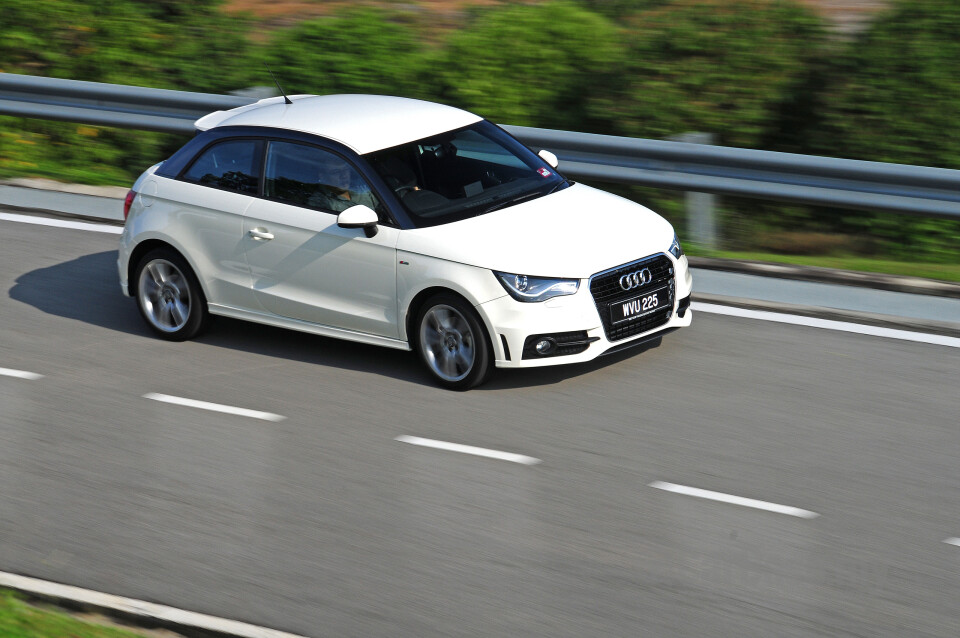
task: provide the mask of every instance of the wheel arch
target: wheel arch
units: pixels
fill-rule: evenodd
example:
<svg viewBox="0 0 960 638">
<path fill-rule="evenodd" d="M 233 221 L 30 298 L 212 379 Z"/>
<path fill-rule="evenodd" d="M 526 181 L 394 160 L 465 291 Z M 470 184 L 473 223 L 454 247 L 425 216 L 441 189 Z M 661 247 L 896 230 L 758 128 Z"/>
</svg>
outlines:
<svg viewBox="0 0 960 638">
<path fill-rule="evenodd" d="M 437 294 L 449 294 L 459 298 L 476 312 L 486 331 L 492 354 L 496 357 L 498 353 L 496 335 L 495 331 L 491 325 L 489 319 L 479 306 L 469 300 L 466 296 L 454 289 L 442 286 L 430 286 L 418 292 L 413 298 L 407 308 L 404 319 L 405 338 L 413 350 L 417 348 L 413 340 L 416 333 L 414 324 L 425 302 Z"/>
<path fill-rule="evenodd" d="M 135 276 L 135 271 L 143 256 L 155 249 L 162 248 L 168 249 L 178 254 L 190 266 L 194 276 L 199 283 L 205 299 L 209 299 L 208 292 L 206 288 L 205 283 L 199 275 L 195 264 L 187 257 L 185 253 L 172 244 L 161 239 L 151 238 L 143 241 L 136 245 L 131 252 L 127 265 L 127 274 L 128 288 L 131 296 L 136 296 L 137 292 L 137 282 Z"/>
</svg>

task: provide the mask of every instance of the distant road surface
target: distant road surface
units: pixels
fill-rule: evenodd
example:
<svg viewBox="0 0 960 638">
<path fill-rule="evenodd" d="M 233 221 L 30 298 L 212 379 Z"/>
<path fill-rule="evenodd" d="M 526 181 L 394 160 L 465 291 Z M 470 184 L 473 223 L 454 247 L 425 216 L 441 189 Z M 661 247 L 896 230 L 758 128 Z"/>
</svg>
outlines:
<svg viewBox="0 0 960 638">
<path fill-rule="evenodd" d="M 120 296 L 115 269 L 117 235 L 0 221 L 0 436 L 0 569 L 318 637 L 475 636 L 623 637 L 730 636 L 956 636 L 960 625 L 960 546 L 948 541 L 960 537 L 960 349 L 699 312 L 690 328 L 668 335 L 658 346 L 581 367 L 499 373 L 489 384 L 462 395 L 431 387 L 412 355 L 221 319 L 196 341 L 174 345 L 149 336 L 132 300 Z"/>
</svg>

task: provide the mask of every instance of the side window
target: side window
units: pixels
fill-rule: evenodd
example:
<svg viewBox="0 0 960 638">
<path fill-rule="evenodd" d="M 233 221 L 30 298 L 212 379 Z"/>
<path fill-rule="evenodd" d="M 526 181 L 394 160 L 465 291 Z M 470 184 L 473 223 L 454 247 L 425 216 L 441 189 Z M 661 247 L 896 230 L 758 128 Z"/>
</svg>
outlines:
<svg viewBox="0 0 960 638">
<path fill-rule="evenodd" d="M 260 168 L 260 150 L 262 143 L 256 140 L 234 140 L 217 143 L 202 152 L 183 175 L 183 180 L 220 189 L 255 195 L 258 191 Z"/>
<path fill-rule="evenodd" d="M 266 163 L 264 196 L 277 201 L 338 213 L 354 205 L 363 204 L 383 215 L 379 201 L 361 175 L 347 162 L 335 154 L 316 147 L 289 142 L 271 141 L 268 147 Z"/>
</svg>

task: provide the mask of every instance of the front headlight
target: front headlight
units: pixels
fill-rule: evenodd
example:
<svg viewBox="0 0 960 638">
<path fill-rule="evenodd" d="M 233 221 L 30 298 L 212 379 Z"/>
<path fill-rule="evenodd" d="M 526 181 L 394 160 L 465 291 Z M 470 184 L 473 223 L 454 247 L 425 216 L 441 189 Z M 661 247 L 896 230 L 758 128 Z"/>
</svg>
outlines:
<svg viewBox="0 0 960 638">
<path fill-rule="evenodd" d="M 541 302 L 558 296 L 571 295 L 577 292 L 580 282 L 576 279 L 545 278 L 498 272 L 494 271 L 495 276 L 508 293 L 515 299 L 522 302 Z"/>
<path fill-rule="evenodd" d="M 675 233 L 669 249 L 669 252 L 679 259 L 684 253 L 680 244 L 678 238 Z"/>
</svg>

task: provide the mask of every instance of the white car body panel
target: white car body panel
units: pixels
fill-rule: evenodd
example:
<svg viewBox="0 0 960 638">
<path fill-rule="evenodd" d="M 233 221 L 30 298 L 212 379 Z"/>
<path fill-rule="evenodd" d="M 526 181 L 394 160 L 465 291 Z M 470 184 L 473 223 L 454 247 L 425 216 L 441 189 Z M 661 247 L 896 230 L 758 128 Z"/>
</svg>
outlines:
<svg viewBox="0 0 960 638">
<path fill-rule="evenodd" d="M 123 293 L 133 294 L 128 276 L 134 251 L 145 242 L 164 242 L 182 254 L 198 277 L 212 313 L 315 334 L 399 349 L 411 349 L 408 327 L 420 298 L 437 291 L 452 291 L 469 302 L 486 328 L 497 367 L 533 367 L 590 361 L 609 350 L 644 341 L 670 329 L 690 325 L 693 312 L 678 313 L 681 300 L 690 300 L 692 281 L 687 257 L 668 252 L 675 234 L 671 225 L 656 213 L 624 198 L 579 184 L 468 219 L 419 229 L 394 214 L 403 229 L 381 224 L 372 238 L 361 228 L 340 228 L 335 214 L 182 181 L 156 174 L 159 164 L 144 172 L 134 185 L 136 194 L 121 238 L 118 265 Z M 289 106 L 281 96 L 229 111 L 213 113 L 197 121 L 198 130 L 235 125 L 291 129 L 332 139 L 363 155 L 480 122 L 480 117 L 448 106 L 394 97 L 343 95 L 339 96 L 293 96 Z M 609 342 L 603 321 L 626 321 L 626 303 L 639 301 L 621 280 L 616 296 L 598 306 L 590 290 L 591 278 L 601 273 L 658 256 L 661 276 L 669 278 L 673 307 L 661 306 L 663 322 L 644 332 Z M 538 277 L 577 279 L 578 292 L 540 302 L 520 302 L 508 293 L 493 271 Z M 522 359 L 524 343 L 534 335 L 585 334 L 590 344 L 577 353 Z M 463 157 L 479 158 L 482 151 L 463 146 Z M 668 289 L 660 277 L 658 287 L 638 295 Z M 614 305 L 623 301 L 623 313 Z"/>
<path fill-rule="evenodd" d="M 505 272 L 535 276 L 583 279 L 603 270 L 666 250 L 673 237 L 673 230 L 668 222 L 648 209 L 621 197 L 580 184 L 569 188 L 484 215 L 449 224 L 404 231 L 398 244 L 398 249 Z"/>
<path fill-rule="evenodd" d="M 430 289 L 452 290 L 475 306 L 508 295 L 490 270 L 437 258 L 427 255 L 398 251 L 397 292 L 400 317 L 408 317 L 413 300 L 423 291 Z M 404 322 L 401 327 L 400 338 L 409 338 Z M 401 235 L 409 231 L 401 231 Z"/>
<path fill-rule="evenodd" d="M 368 153 L 473 124 L 483 118 L 462 110 L 440 104 L 400 97 L 365 95 L 334 95 L 320 96 L 299 95 L 290 97 L 292 104 L 285 104 L 283 97 L 268 98 L 250 105 L 227 111 L 218 111 L 197 120 L 195 124 L 200 131 L 219 126 L 263 126 L 295 130 L 318 135 L 340 142 L 360 154 Z"/>
<path fill-rule="evenodd" d="M 611 348 L 626 346 L 633 342 L 648 340 L 649 336 L 674 328 L 690 326 L 693 313 L 688 308 L 682 318 L 676 313 L 679 300 L 691 294 L 692 279 L 686 255 L 677 260 L 668 255 L 674 265 L 676 291 L 672 315 L 666 324 L 660 325 L 649 331 L 613 342 L 607 339 L 594 299 L 590 291 L 590 278 L 581 280 L 576 294 L 553 298 L 543 303 L 520 303 L 507 296 L 483 304 L 477 308 L 488 325 L 495 326 L 496 334 L 502 335 L 502 339 L 494 338 L 493 345 L 496 355 L 495 366 L 508 368 L 531 367 L 590 361 Z M 597 338 L 583 353 L 538 359 L 520 359 L 525 339 L 534 334 L 552 334 L 585 330 L 589 338 Z M 507 341 L 511 356 L 507 361 L 502 345 L 503 338 Z"/>
<path fill-rule="evenodd" d="M 398 339 L 396 276 L 397 265 L 395 247 L 400 230 L 381 225 L 375 237 L 367 238 L 362 229 L 339 228 L 336 214 L 255 198 L 244 219 L 241 248 L 251 272 L 251 285 L 261 308 L 281 317 Z M 275 238 L 265 241 L 255 239 L 249 234 L 254 228 L 272 234 Z"/>
<path fill-rule="evenodd" d="M 171 245 L 187 259 L 199 279 L 208 300 L 239 306 L 250 304 L 253 300 L 250 284 L 250 273 L 242 251 L 243 214 L 254 199 L 249 196 L 150 175 L 141 184 L 143 192 L 137 196 L 121 237 L 121 275 L 125 274 L 130 252 L 122 249 L 132 241 L 138 244 L 150 240 L 158 240 Z M 162 197 L 142 194 L 158 188 L 162 191 Z M 149 208 L 149 214 L 137 214 L 138 209 Z"/>
</svg>

